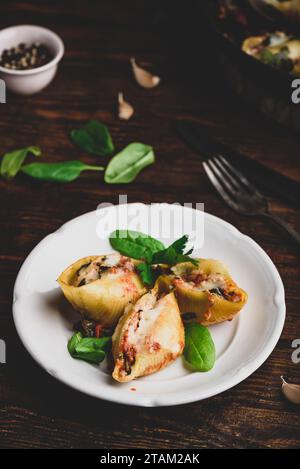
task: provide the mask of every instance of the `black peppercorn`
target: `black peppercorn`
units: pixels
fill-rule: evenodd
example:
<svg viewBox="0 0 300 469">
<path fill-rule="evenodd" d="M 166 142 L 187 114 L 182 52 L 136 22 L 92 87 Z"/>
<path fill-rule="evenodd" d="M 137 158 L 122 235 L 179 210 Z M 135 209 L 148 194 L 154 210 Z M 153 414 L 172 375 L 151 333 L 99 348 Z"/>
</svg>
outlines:
<svg viewBox="0 0 300 469">
<path fill-rule="evenodd" d="M 50 62 L 53 58 L 53 56 L 47 47 L 39 42 L 36 42 L 29 46 L 21 42 L 18 46 L 8 49 L 4 49 L 1 55 L 0 60 L 0 66 L 8 69 L 17 70 L 26 70 L 35 68 L 40 67 Z"/>
</svg>

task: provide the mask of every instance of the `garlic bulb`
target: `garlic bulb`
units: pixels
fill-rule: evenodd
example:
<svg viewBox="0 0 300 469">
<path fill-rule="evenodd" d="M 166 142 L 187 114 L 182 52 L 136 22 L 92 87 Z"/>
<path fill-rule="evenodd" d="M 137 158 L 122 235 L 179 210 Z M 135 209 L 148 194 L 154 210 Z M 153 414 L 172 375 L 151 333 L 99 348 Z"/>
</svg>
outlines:
<svg viewBox="0 0 300 469">
<path fill-rule="evenodd" d="M 289 383 L 284 380 L 283 376 L 281 376 L 282 384 L 282 391 L 285 397 L 292 403 L 300 405 L 300 385 L 292 384 Z"/>
<path fill-rule="evenodd" d="M 127 102 L 124 100 L 123 93 L 119 92 L 118 97 L 118 106 L 119 104 L 118 111 L 118 115 L 120 119 L 125 120 L 129 120 L 132 116 L 134 112 L 134 108 Z"/>
<path fill-rule="evenodd" d="M 156 76 L 149 72 L 145 70 L 136 64 L 135 58 L 131 58 L 130 60 L 135 78 L 139 85 L 145 88 L 153 88 L 158 85 L 160 81 L 160 77 Z"/>
</svg>

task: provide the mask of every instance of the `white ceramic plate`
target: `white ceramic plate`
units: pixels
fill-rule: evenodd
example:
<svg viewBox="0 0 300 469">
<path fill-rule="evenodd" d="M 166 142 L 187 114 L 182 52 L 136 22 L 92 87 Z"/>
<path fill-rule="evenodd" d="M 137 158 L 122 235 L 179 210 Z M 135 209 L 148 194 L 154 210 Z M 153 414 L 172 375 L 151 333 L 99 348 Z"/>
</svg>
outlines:
<svg viewBox="0 0 300 469">
<path fill-rule="evenodd" d="M 61 295 L 56 279 L 69 264 L 84 256 L 112 252 L 106 235 L 103 239 L 99 222 L 104 212 L 97 210 L 74 219 L 40 242 L 27 258 L 20 271 L 15 284 L 13 310 L 15 325 L 23 343 L 31 355 L 48 373 L 77 390 L 99 398 L 130 405 L 149 406 L 177 405 L 207 398 L 222 392 L 244 380 L 264 362 L 273 350 L 281 334 L 285 318 L 284 288 L 277 270 L 267 254 L 250 238 L 242 234 L 230 224 L 210 214 L 204 214 L 204 243 L 197 255 L 223 260 L 229 267 L 233 278 L 249 293 L 249 301 L 239 316 L 232 321 L 212 326 L 211 330 L 217 351 L 217 359 L 214 369 L 206 373 L 191 373 L 184 366 L 181 358 L 160 372 L 128 383 L 121 384 L 114 382 L 106 371 L 106 364 L 102 363 L 100 368 L 71 358 L 67 350 L 67 342 L 72 333 L 72 326 L 77 316 Z M 117 215 L 122 219 L 127 208 L 142 208 L 143 215 L 139 215 L 144 226 L 144 215 L 155 214 L 158 209 L 163 211 L 163 219 L 167 219 L 171 212 L 176 215 L 193 214 L 201 224 L 204 213 L 189 208 L 164 204 L 145 206 L 139 203 L 109 207 L 110 221 Z M 183 234 L 192 232 L 191 220 L 185 224 Z M 133 218 L 127 227 L 136 228 L 137 217 Z"/>
</svg>

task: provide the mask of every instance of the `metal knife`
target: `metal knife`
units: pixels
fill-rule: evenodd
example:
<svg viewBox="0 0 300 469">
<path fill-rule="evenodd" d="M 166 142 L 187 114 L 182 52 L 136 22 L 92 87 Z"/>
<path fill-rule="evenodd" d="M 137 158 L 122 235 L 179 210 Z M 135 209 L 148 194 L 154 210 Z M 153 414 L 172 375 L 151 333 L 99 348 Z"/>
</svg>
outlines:
<svg viewBox="0 0 300 469">
<path fill-rule="evenodd" d="M 176 120 L 174 123 L 176 131 L 183 140 L 204 159 L 217 155 L 223 155 L 246 174 L 257 185 L 265 191 L 267 190 L 294 205 L 300 208 L 300 183 L 289 178 L 253 159 L 237 152 L 212 138 L 209 134 L 209 130 L 206 127 L 188 120 Z"/>
</svg>

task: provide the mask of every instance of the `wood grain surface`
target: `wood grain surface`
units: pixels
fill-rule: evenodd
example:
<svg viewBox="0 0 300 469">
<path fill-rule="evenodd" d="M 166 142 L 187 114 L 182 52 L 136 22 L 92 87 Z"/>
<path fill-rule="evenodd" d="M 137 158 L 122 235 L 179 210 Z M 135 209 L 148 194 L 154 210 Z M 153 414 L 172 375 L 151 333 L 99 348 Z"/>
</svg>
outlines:
<svg viewBox="0 0 300 469">
<path fill-rule="evenodd" d="M 69 130 L 92 118 L 98 118 L 108 125 L 118 150 L 133 140 L 153 144 L 157 157 L 155 165 L 143 171 L 134 183 L 127 186 L 106 185 L 98 173 L 84 173 L 78 180 L 68 184 L 40 183 L 20 175 L 13 181 L 0 180 L 1 202 L 0 337 L 7 343 L 7 364 L 0 364 L 0 447 L 7 448 L 290 448 L 300 447 L 300 409 L 287 402 L 281 395 L 280 374 L 300 384 L 300 364 L 293 364 L 291 342 L 300 337 L 300 254 L 277 227 L 259 218 L 245 218 L 232 212 L 214 192 L 202 169 L 200 158 L 179 139 L 171 125 L 175 117 L 187 117 L 206 125 L 222 141 L 300 182 L 299 137 L 252 110 L 245 108 L 226 90 L 221 69 L 206 66 L 204 58 L 209 50 L 209 41 L 194 34 L 195 18 L 190 18 L 189 2 L 159 2 L 108 0 L 63 1 L 1 1 L 0 28 L 22 22 L 43 25 L 56 31 L 64 39 L 66 52 L 55 79 L 47 89 L 31 98 L 7 94 L 7 104 L 0 104 L 0 130 L 1 152 L 29 145 L 40 145 L 48 162 L 82 158 L 82 151 L 74 147 L 68 137 Z M 37 243 L 68 220 L 93 209 L 102 201 L 117 203 L 119 194 L 128 193 L 128 202 L 204 202 L 206 211 L 225 219 L 256 240 L 270 256 L 280 272 L 286 289 L 287 317 L 283 333 L 273 353 L 260 369 L 238 386 L 208 400 L 178 407 L 149 409 L 121 406 L 84 396 L 53 379 L 34 362 L 22 345 L 14 327 L 11 308 L 13 284 L 22 262 Z M 161 85 L 152 90 L 140 89 L 132 79 L 129 64 L 130 55 L 150 66 L 162 76 Z M 271 199 L 272 210 L 300 230 L 299 211 L 275 199 Z M 137 111 L 130 122 L 119 121 L 116 115 L 116 98 L 120 90 Z M 84 155 L 84 161 L 92 163 L 105 163 L 106 159 Z M 201 30 L 201 18 L 196 18 L 197 25 Z"/>
</svg>

